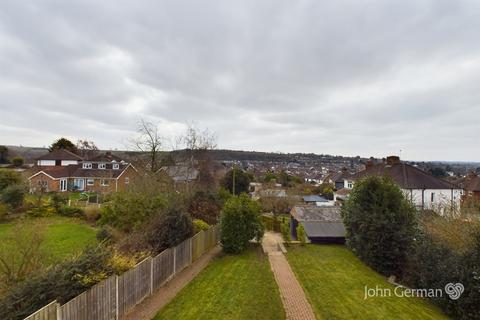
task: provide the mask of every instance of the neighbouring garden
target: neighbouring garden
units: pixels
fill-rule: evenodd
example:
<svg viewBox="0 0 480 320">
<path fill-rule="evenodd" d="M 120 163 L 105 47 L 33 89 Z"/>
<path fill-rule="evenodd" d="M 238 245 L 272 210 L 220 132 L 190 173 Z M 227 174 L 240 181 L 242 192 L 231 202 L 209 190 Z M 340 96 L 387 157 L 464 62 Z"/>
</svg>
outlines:
<svg viewBox="0 0 480 320">
<path fill-rule="evenodd" d="M 258 319 L 271 320 L 284 319 L 285 315 L 277 286 L 269 265 L 268 258 L 263 253 L 259 247 L 251 247 L 239 255 L 223 255 L 212 262 L 168 304 L 156 315 L 155 320 L 166 319 L 239 319 Z"/>
<path fill-rule="evenodd" d="M 372 297 L 365 299 L 365 286 L 372 288 L 389 288 L 393 290 L 394 286 L 388 283 L 385 277 L 377 273 L 368 267 L 343 245 L 307 245 L 305 246 L 292 246 L 288 248 L 287 258 L 297 278 L 301 283 L 318 319 L 448 319 L 439 309 L 426 299 L 399 297 Z"/>
<path fill-rule="evenodd" d="M 0 224 L 0 256 L 4 256 L 5 251 L 14 252 L 20 248 L 17 246 L 19 231 L 24 238 L 21 241 L 29 240 L 31 236 L 23 233 L 31 231 L 35 229 L 43 231 L 43 237 L 39 249 L 43 251 L 42 261 L 39 262 L 43 265 L 48 265 L 59 262 L 68 257 L 79 253 L 87 246 L 97 244 L 96 234 L 97 230 L 90 225 L 79 219 L 54 216 L 55 217 L 35 218 L 31 218 L 20 221 Z"/>
</svg>

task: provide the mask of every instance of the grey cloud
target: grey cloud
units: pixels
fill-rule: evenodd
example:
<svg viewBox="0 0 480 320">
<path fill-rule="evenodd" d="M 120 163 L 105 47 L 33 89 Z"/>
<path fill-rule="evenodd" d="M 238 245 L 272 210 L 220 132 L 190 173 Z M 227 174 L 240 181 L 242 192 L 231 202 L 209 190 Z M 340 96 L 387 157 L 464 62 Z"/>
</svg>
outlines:
<svg viewBox="0 0 480 320">
<path fill-rule="evenodd" d="M 327 153 L 370 156 L 380 156 L 403 149 L 410 159 L 480 160 L 480 154 L 473 138 L 478 130 L 480 95 L 476 87 L 480 76 L 480 24 L 478 20 L 480 5 L 474 1 L 324 1 L 185 1 L 3 1 L 0 8 L 0 144 L 46 145 L 59 135 L 95 140 L 103 148 L 124 147 L 124 141 L 135 134 L 136 123 L 140 116 L 161 123 L 166 135 L 176 135 L 186 121 L 193 121 L 218 133 L 220 147 L 254 150 Z"/>
</svg>

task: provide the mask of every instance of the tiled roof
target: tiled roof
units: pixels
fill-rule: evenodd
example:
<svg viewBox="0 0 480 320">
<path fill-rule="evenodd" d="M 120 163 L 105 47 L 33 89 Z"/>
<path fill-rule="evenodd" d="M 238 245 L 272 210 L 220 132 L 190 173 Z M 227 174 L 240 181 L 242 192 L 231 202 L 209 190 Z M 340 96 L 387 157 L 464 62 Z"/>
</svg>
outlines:
<svg viewBox="0 0 480 320">
<path fill-rule="evenodd" d="M 94 162 L 120 162 L 123 160 L 119 157 L 114 155 L 110 152 L 106 152 L 106 153 L 101 154 L 89 159 L 89 161 Z"/>
<path fill-rule="evenodd" d="M 128 165 L 124 164 L 125 165 L 120 165 L 120 169 L 83 169 L 81 165 L 55 166 L 36 167 L 32 175 L 42 172 L 56 179 L 61 178 L 73 177 L 84 178 L 105 178 L 103 179 L 112 178 L 117 179 Z"/>
<path fill-rule="evenodd" d="M 63 149 L 54 149 L 54 150 L 48 153 L 37 158 L 36 160 L 75 160 L 79 161 L 83 159 L 79 156 L 67 150 Z"/>
<path fill-rule="evenodd" d="M 451 183 L 435 177 L 415 167 L 402 162 L 398 163 L 390 164 L 385 163 L 377 164 L 370 167 L 353 175 L 350 179 L 355 180 L 371 175 L 389 176 L 403 189 L 457 189 L 460 188 Z"/>
</svg>

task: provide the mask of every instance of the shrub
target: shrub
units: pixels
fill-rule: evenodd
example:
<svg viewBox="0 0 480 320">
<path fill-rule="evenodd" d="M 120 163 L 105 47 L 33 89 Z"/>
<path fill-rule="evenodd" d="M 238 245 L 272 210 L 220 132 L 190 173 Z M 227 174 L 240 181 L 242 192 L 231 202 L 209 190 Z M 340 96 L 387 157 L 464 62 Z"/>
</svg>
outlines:
<svg viewBox="0 0 480 320">
<path fill-rule="evenodd" d="M 112 196 L 111 201 L 103 205 L 101 209 L 101 217 L 99 222 L 103 224 L 109 224 L 124 231 L 129 232 L 134 230 L 141 226 L 155 214 L 167 206 L 167 199 L 162 195 L 149 195 L 138 192 L 118 192 Z"/>
<path fill-rule="evenodd" d="M 22 181 L 21 176 L 18 172 L 12 170 L 6 169 L 0 169 L 0 192 L 1 192 L 7 187 L 11 185 L 16 185 L 21 184 Z"/>
<path fill-rule="evenodd" d="M 151 250 L 155 253 L 159 253 L 167 248 L 174 247 L 193 235 L 193 224 L 190 215 L 179 205 L 174 202 L 163 212 L 156 215 L 148 224 L 146 228 L 146 240 Z"/>
<path fill-rule="evenodd" d="M 346 236 L 347 244 L 357 256 L 372 268 L 385 275 L 400 275 L 407 258 L 407 253 L 412 247 L 416 230 L 416 211 L 409 201 L 405 198 L 399 187 L 390 179 L 386 177 L 370 176 L 356 183 L 348 199 L 342 208 L 342 214 L 346 230 Z"/>
<path fill-rule="evenodd" d="M 296 229 L 297 234 L 297 238 L 300 242 L 300 243 L 303 247 L 306 243 L 306 235 L 305 230 L 303 226 L 304 225 L 299 224 Z"/>
<path fill-rule="evenodd" d="M 211 226 L 204 221 L 199 219 L 193 219 L 193 223 L 195 231 L 193 232 L 197 233 L 201 231 L 202 230 L 208 230 L 210 227 Z"/>
<path fill-rule="evenodd" d="M 236 254 L 240 253 L 246 249 L 250 240 L 255 239 L 258 241 L 262 238 L 264 230 L 260 215 L 260 207 L 258 203 L 252 200 L 245 194 L 242 194 L 237 197 L 232 197 L 226 202 L 222 213 L 220 222 L 221 228 L 221 242 L 223 249 L 226 253 L 231 253 Z"/>
<path fill-rule="evenodd" d="M 26 212 L 27 215 L 33 217 L 47 217 L 51 216 L 55 214 L 55 212 L 54 208 L 47 204 L 41 204 L 38 206 L 34 206 L 29 208 Z"/>
<path fill-rule="evenodd" d="M 19 184 L 14 184 L 16 185 L 11 185 L 3 189 L 3 190 L 0 196 L 1 201 L 6 204 L 12 207 L 12 208 L 16 208 L 20 207 L 23 203 L 24 198 L 25 194 L 25 188 L 24 186 Z"/>
<path fill-rule="evenodd" d="M 449 244 L 438 238 L 437 235 L 431 235 L 427 233 L 423 233 L 419 236 L 413 249 L 409 256 L 408 262 L 405 274 L 404 281 L 410 286 L 417 288 L 438 288 L 443 290 L 446 284 L 451 283 L 462 283 L 464 286 L 464 292 L 458 300 L 452 300 L 447 295 L 433 298 L 433 302 L 440 306 L 447 314 L 456 319 L 477 319 L 480 312 L 480 306 L 478 302 L 480 298 L 480 230 L 476 230 L 468 235 L 473 238 L 470 246 L 461 250 L 454 248 Z"/>
<path fill-rule="evenodd" d="M 250 183 L 253 179 L 252 175 L 238 168 L 234 168 L 226 173 L 226 174 L 222 181 L 222 187 L 229 191 L 231 194 L 238 195 L 242 193 L 247 193 L 249 188 Z"/>
<path fill-rule="evenodd" d="M 68 201 L 68 196 L 64 195 L 65 194 L 57 193 L 56 192 L 52 194 L 51 199 L 51 203 L 57 214 L 61 214 L 60 211 L 62 206 L 66 205 Z"/>
<path fill-rule="evenodd" d="M 105 226 L 104 226 L 97 232 L 96 237 L 99 242 L 110 243 L 113 241 L 113 236 L 109 228 Z"/>
<path fill-rule="evenodd" d="M 10 230 L 5 235 L 0 243 L 0 277 L 2 280 L 2 285 L 8 287 L 23 280 L 43 267 L 43 261 L 45 261 L 46 253 L 42 249 L 42 245 L 44 238 L 44 229 L 42 225 L 33 225 L 26 222 L 20 221 Z M 10 249 L 15 247 L 15 251 Z"/>
<path fill-rule="evenodd" d="M 91 205 L 84 208 L 84 216 L 87 221 L 92 223 L 100 219 L 101 215 L 101 211 L 100 207 L 93 205 Z"/>
<path fill-rule="evenodd" d="M 19 167 L 23 165 L 24 163 L 24 159 L 21 157 L 15 157 L 11 159 L 11 163 L 16 167 Z"/>
<path fill-rule="evenodd" d="M 287 246 L 289 246 L 291 242 L 290 226 L 289 223 L 283 222 L 281 225 L 281 231 L 284 242 Z"/>
<path fill-rule="evenodd" d="M 58 214 L 69 217 L 82 217 L 84 214 L 84 210 L 81 208 L 64 205 L 59 208 Z"/>
<path fill-rule="evenodd" d="M 104 247 L 101 246 L 93 248 L 87 248 L 84 253 L 70 260 L 64 262 L 44 271 L 40 272 L 20 283 L 7 292 L 4 296 L 0 298 L 0 319 L 22 319 L 54 300 L 64 303 L 81 293 L 100 281 L 104 280 L 116 271 L 111 263 L 112 252 Z"/>
<path fill-rule="evenodd" d="M 193 196 L 189 204 L 188 211 L 194 219 L 200 219 L 211 225 L 216 224 L 218 220 L 220 213 L 220 206 L 219 201 L 213 193 L 204 191 L 197 191 Z"/>
</svg>

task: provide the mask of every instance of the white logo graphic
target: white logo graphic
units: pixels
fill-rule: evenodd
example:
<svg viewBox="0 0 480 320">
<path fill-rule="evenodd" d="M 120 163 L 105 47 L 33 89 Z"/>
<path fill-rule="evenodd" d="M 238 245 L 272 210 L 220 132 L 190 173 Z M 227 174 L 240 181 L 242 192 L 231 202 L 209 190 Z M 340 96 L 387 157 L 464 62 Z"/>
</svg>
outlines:
<svg viewBox="0 0 480 320">
<path fill-rule="evenodd" d="M 464 287 L 462 283 L 448 283 L 445 287 L 445 291 L 448 296 L 453 300 L 457 300 L 461 295 L 464 291 Z"/>
</svg>

